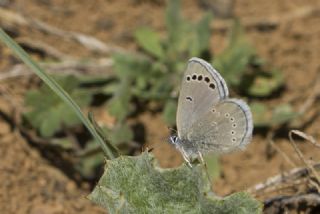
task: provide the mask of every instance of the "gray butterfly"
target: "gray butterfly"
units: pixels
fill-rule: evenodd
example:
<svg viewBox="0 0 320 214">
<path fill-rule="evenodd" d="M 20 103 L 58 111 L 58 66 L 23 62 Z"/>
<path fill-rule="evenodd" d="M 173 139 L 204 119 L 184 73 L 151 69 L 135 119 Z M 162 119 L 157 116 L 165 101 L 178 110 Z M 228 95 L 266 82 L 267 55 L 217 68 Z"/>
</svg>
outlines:
<svg viewBox="0 0 320 214">
<path fill-rule="evenodd" d="M 229 93 L 225 81 L 221 76 L 210 64 L 203 60 L 198 58 L 190 58 L 182 83 L 178 102 L 177 117 L 176 121 L 177 125 L 178 136 L 171 136 L 170 141 L 181 153 L 186 162 L 190 165 L 191 158 L 199 157 L 203 161 L 202 155 L 213 152 L 216 153 L 225 153 L 244 148 L 251 140 L 253 128 L 252 115 L 248 106 L 243 100 L 229 98 Z"/>
</svg>

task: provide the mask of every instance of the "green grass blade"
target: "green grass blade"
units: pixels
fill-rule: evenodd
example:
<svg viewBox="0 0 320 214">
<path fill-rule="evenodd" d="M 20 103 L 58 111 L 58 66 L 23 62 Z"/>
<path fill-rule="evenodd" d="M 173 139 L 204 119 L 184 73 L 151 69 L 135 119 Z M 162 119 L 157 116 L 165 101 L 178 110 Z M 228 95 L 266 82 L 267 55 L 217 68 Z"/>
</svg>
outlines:
<svg viewBox="0 0 320 214">
<path fill-rule="evenodd" d="M 114 157 L 113 153 L 104 142 L 103 140 L 96 131 L 93 126 L 90 122 L 83 114 L 80 108 L 65 91 L 55 80 L 45 73 L 45 71 L 38 66 L 20 46 L 8 35 L 0 27 L 0 38 L 25 64 L 48 85 L 65 103 L 71 107 L 74 111 L 96 140 L 98 142 L 105 153 L 108 159 L 113 159 Z"/>
</svg>

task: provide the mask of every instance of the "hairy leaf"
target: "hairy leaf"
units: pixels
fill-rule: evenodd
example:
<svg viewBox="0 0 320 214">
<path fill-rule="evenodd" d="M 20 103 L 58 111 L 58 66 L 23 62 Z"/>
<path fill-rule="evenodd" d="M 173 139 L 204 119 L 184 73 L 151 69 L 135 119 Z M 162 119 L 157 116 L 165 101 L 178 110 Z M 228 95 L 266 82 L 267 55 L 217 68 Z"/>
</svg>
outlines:
<svg viewBox="0 0 320 214">
<path fill-rule="evenodd" d="M 262 207 L 260 203 L 245 193 L 237 193 L 221 199 L 217 197 L 211 192 L 209 183 L 202 168 L 198 165 L 191 168 L 185 165 L 175 169 L 164 169 L 157 167 L 151 155 L 144 152 L 141 156 L 133 157 L 123 156 L 113 160 L 107 161 L 104 174 L 95 188 L 93 192 L 89 195 L 89 199 L 107 209 L 109 213 L 207 213 L 248 213 L 252 214 L 257 213 L 261 213 Z"/>
</svg>

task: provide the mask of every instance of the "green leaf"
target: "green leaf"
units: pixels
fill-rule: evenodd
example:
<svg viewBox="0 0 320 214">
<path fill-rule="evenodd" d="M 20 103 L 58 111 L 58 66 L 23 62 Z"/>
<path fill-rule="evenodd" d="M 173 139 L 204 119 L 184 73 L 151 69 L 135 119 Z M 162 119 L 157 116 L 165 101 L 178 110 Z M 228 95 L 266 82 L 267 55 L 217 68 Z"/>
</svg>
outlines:
<svg viewBox="0 0 320 214">
<path fill-rule="evenodd" d="M 77 116 L 71 108 L 56 95 L 45 85 L 44 85 L 38 90 L 29 91 L 26 95 L 25 100 L 26 106 L 30 110 L 23 114 L 28 122 L 34 127 L 38 130 L 41 136 L 45 137 L 49 137 L 53 136 L 56 132 L 61 131 L 63 127 L 68 128 L 80 124 L 81 122 Z M 89 105 L 92 99 L 92 95 L 89 91 L 79 88 L 79 81 L 73 76 L 56 76 L 57 81 L 70 95 L 78 104 L 81 107 L 85 107 Z"/>
<path fill-rule="evenodd" d="M 125 119 L 129 115 L 133 109 L 130 101 L 134 95 L 139 97 L 139 99 L 143 95 L 151 81 L 155 79 L 155 78 L 152 72 L 152 63 L 147 59 L 138 57 L 131 55 L 117 54 L 113 56 L 114 60 L 114 68 L 118 78 L 117 84 L 106 90 L 106 92 L 113 91 L 113 95 L 112 99 L 108 102 L 108 111 L 114 116 L 121 121 Z"/>
<path fill-rule="evenodd" d="M 270 119 L 271 115 L 268 111 L 268 109 L 265 104 L 264 104 L 260 102 L 254 102 L 250 103 L 250 108 L 253 116 L 254 126 L 257 127 L 267 126 L 270 125 L 271 120 Z"/>
<path fill-rule="evenodd" d="M 177 101 L 175 100 L 168 100 L 165 104 L 165 105 L 162 115 L 163 113 L 163 117 L 166 123 L 171 126 L 175 124 L 176 113 L 177 109 Z"/>
<path fill-rule="evenodd" d="M 195 32 L 195 37 L 191 44 L 190 43 L 191 50 L 190 54 L 192 55 L 190 56 L 200 56 L 204 51 L 209 50 L 209 44 L 211 35 L 210 26 L 210 22 L 212 19 L 212 15 L 209 13 L 208 13 L 196 24 L 194 34 Z"/>
<path fill-rule="evenodd" d="M 149 28 L 144 27 L 139 29 L 135 32 L 135 38 L 138 43 L 145 51 L 154 56 L 160 59 L 162 59 L 164 56 L 164 52 L 159 36 L 156 32 Z"/>
<path fill-rule="evenodd" d="M 117 90 L 114 95 L 112 99 L 109 102 L 107 106 L 108 112 L 112 115 L 116 117 L 119 121 L 123 121 L 126 117 L 126 116 L 130 114 L 132 107 L 130 103 L 132 95 L 130 89 L 130 80 L 128 79 L 122 79 L 122 82 L 118 85 Z"/>
<path fill-rule="evenodd" d="M 146 152 L 141 155 L 136 157 L 122 156 L 111 161 L 107 161 L 104 174 L 95 188 L 89 196 L 89 199 L 107 209 L 108 213 L 204 213 L 208 214 L 213 213 L 248 213 L 253 214 L 262 212 L 262 207 L 261 203 L 252 198 L 248 193 L 236 193 L 222 199 L 215 197 L 210 190 L 210 185 L 202 168 L 198 165 L 191 168 L 185 165 L 175 169 L 162 169 L 156 166 L 152 156 Z"/>
<path fill-rule="evenodd" d="M 205 162 L 207 166 L 207 168 L 210 178 L 215 179 L 213 178 L 218 178 L 220 174 L 220 169 L 219 160 L 218 156 L 214 155 L 206 155 L 205 157 L 204 155 Z"/>
<path fill-rule="evenodd" d="M 71 149 L 75 148 L 74 147 L 74 143 L 68 138 L 63 138 L 59 139 L 60 138 L 51 140 L 51 144 L 54 145 L 60 146 L 62 148 L 66 150 Z"/>
<path fill-rule="evenodd" d="M 190 44 L 194 38 L 195 33 L 194 32 L 194 27 L 191 23 L 184 20 L 181 15 L 180 0 L 170 0 L 168 4 L 166 11 L 166 19 L 167 35 L 167 39 L 164 43 L 164 47 L 166 48 L 166 57 L 165 61 L 169 63 L 174 63 L 182 59 L 187 59 L 189 54 Z"/>
<path fill-rule="evenodd" d="M 272 124 L 277 125 L 283 124 L 290 121 L 298 116 L 298 113 L 294 112 L 292 108 L 289 104 L 283 104 L 279 106 L 278 106 L 274 109 L 273 114 L 271 120 Z"/>
<path fill-rule="evenodd" d="M 82 177 L 89 179 L 93 179 L 96 175 L 97 171 L 102 165 L 104 161 L 104 158 L 103 153 L 99 152 L 99 149 L 98 152 L 94 152 L 89 155 L 82 156 L 76 164 L 75 167 L 76 170 L 80 173 Z M 85 149 L 84 147 L 83 152 L 90 151 L 91 149 L 95 149 L 98 145 L 97 142 L 93 141 L 91 141 L 87 143 Z"/>
<path fill-rule="evenodd" d="M 166 9 L 166 25 L 168 33 L 168 40 L 169 44 L 174 44 L 179 41 L 177 40 L 180 38 L 180 34 L 183 32 L 181 31 L 182 25 L 182 20 L 180 12 L 180 0 L 170 0 Z"/>
<path fill-rule="evenodd" d="M 133 137 L 133 132 L 131 128 L 127 124 L 123 123 L 118 123 L 113 129 L 109 130 L 107 130 L 109 137 L 111 142 L 115 145 L 122 143 L 127 143 L 131 141 L 132 141 Z"/>
<path fill-rule="evenodd" d="M 242 78 L 251 59 L 254 55 L 255 51 L 251 45 L 246 39 L 242 28 L 239 22 L 235 20 L 229 39 L 228 47 L 224 50 L 221 54 L 217 55 L 213 62 L 214 67 L 220 72 L 227 82 L 229 84 L 233 86 L 239 86 L 241 82 Z"/>
<path fill-rule="evenodd" d="M 256 76 L 254 81 L 252 85 L 249 87 L 248 92 L 250 95 L 260 97 L 265 97 L 271 95 L 271 94 L 282 86 L 283 86 L 284 82 L 283 76 L 281 72 L 278 70 L 273 70 L 272 72 L 264 75 L 259 75 L 259 74 Z"/>
<path fill-rule="evenodd" d="M 118 78 L 120 79 L 130 77 L 136 77 L 137 75 L 141 75 L 147 73 L 145 72 L 152 68 L 151 67 L 152 65 L 149 59 L 133 55 L 125 54 L 115 54 L 113 55 L 114 65 L 114 69 Z"/>
<path fill-rule="evenodd" d="M 116 92 L 118 88 L 118 84 L 120 83 L 116 82 L 112 82 L 110 83 L 109 83 L 101 89 L 101 93 L 103 93 L 107 95 L 113 94 L 116 93 Z"/>
<path fill-rule="evenodd" d="M 282 125 L 294 119 L 299 116 L 299 114 L 293 110 L 291 106 L 288 104 L 283 104 L 271 109 L 266 106 L 266 105 L 260 102 L 252 102 L 254 103 L 250 103 L 250 108 L 252 112 L 255 126 L 265 127 L 268 126 Z"/>
</svg>

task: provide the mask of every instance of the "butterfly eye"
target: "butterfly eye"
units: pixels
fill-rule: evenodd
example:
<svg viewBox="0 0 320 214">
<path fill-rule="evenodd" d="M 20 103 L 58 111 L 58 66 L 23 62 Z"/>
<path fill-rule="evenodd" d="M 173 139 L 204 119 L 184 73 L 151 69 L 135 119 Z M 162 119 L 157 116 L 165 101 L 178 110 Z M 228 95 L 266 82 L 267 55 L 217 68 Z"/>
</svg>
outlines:
<svg viewBox="0 0 320 214">
<path fill-rule="evenodd" d="M 209 83 L 210 82 L 210 78 L 208 77 L 206 77 L 204 78 L 205 82 Z"/>
<path fill-rule="evenodd" d="M 200 76 L 199 74 L 198 79 L 200 82 L 203 78 L 203 76 L 201 75 Z"/>
<path fill-rule="evenodd" d="M 196 80 L 197 76 L 194 74 L 192 77 L 193 80 Z"/>
<path fill-rule="evenodd" d="M 187 78 L 187 81 L 190 81 L 191 77 L 190 79 L 190 76 L 187 76 L 186 80 Z"/>
<path fill-rule="evenodd" d="M 171 136 L 170 138 L 172 143 L 176 143 L 178 139 L 178 137 L 176 136 Z"/>
<path fill-rule="evenodd" d="M 209 86 L 210 88 L 215 89 L 215 84 L 211 83 Z"/>
<path fill-rule="evenodd" d="M 237 126 L 234 122 L 232 125 L 233 128 L 236 128 Z"/>
<path fill-rule="evenodd" d="M 226 113 L 225 116 L 227 118 L 231 115 L 228 113 Z"/>
</svg>

